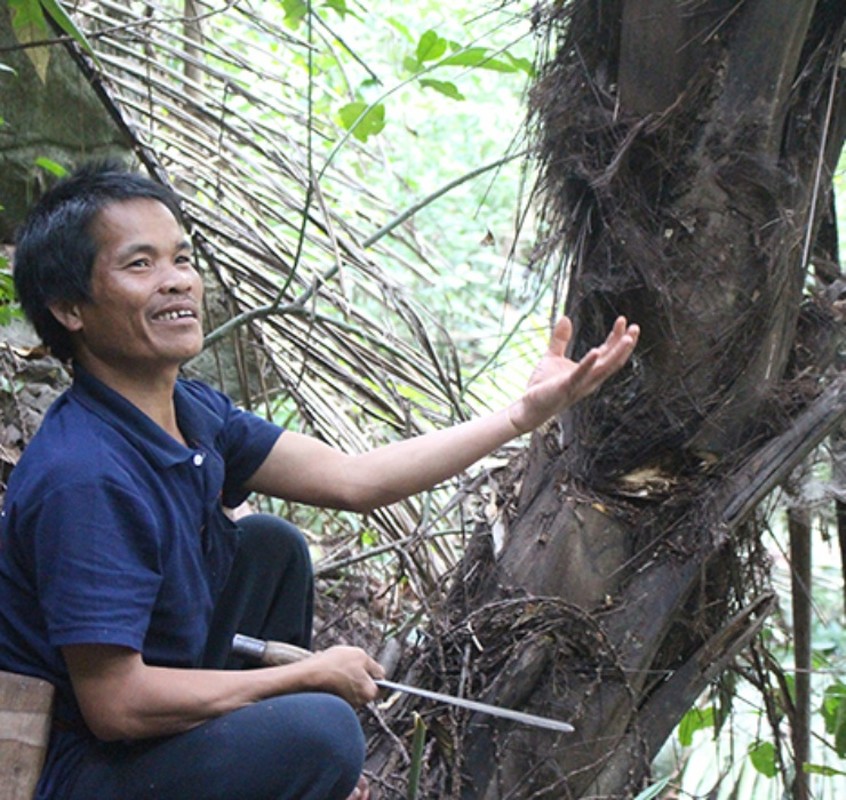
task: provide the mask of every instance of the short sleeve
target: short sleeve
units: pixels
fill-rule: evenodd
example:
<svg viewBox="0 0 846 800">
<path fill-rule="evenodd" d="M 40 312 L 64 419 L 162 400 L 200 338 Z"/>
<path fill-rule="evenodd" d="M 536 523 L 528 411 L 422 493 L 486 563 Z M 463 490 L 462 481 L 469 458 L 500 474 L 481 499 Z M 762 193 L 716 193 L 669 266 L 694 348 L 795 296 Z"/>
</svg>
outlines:
<svg viewBox="0 0 846 800">
<path fill-rule="evenodd" d="M 57 647 L 73 644 L 115 644 L 141 651 L 161 579 L 162 556 L 160 531 L 148 507 L 128 489 L 106 481 L 95 484 L 70 484 L 50 493 L 42 502 L 33 521 L 35 572 L 50 645 Z"/>
<path fill-rule="evenodd" d="M 223 432 L 224 438 L 221 449 L 226 465 L 226 476 L 223 492 L 223 502 L 225 506 L 234 507 L 240 504 L 250 494 L 243 486 L 259 468 L 266 459 L 276 441 L 282 433 L 282 429 L 250 412 L 244 411 L 233 406 Z"/>
<path fill-rule="evenodd" d="M 251 412 L 239 408 L 224 394 L 199 381 L 180 381 L 176 398 L 178 411 L 184 401 L 195 426 L 194 433 L 198 439 L 214 440 L 214 449 L 223 461 L 224 474 L 221 501 L 225 507 L 235 507 L 245 500 L 249 493 L 243 486 L 264 462 L 283 429 Z"/>
</svg>

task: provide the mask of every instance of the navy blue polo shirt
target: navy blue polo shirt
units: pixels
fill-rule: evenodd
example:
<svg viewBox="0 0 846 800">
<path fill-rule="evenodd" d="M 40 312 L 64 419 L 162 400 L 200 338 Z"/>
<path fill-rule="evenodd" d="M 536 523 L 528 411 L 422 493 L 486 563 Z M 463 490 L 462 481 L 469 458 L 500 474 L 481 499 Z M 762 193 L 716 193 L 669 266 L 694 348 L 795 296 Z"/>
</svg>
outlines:
<svg viewBox="0 0 846 800">
<path fill-rule="evenodd" d="M 141 652 L 147 664 L 193 668 L 199 665 L 215 600 L 228 574 L 237 541 L 237 530 L 222 509 L 237 506 L 248 494 L 243 485 L 266 458 L 282 429 L 235 407 L 226 396 L 197 381 L 177 381 L 174 396 L 178 425 L 189 446 L 180 444 L 131 403 L 77 366 L 73 386 L 55 401 L 11 476 L 0 526 L 0 668 L 45 678 L 57 688 L 56 718 L 62 731 L 53 735 L 39 797 L 60 797 L 62 787 L 91 737 L 81 720 L 60 648 L 72 644 L 117 644 Z"/>
</svg>

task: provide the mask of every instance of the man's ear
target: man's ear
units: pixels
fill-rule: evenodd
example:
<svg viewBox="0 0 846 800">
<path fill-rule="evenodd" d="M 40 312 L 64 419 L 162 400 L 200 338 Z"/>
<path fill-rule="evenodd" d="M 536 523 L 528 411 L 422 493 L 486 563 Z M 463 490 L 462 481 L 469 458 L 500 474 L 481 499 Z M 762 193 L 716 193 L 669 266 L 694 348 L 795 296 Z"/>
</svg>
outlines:
<svg viewBox="0 0 846 800">
<path fill-rule="evenodd" d="M 53 315 L 68 331 L 73 332 L 79 331 L 84 327 L 79 304 L 75 302 L 64 300 L 60 300 L 47 305 Z"/>
</svg>

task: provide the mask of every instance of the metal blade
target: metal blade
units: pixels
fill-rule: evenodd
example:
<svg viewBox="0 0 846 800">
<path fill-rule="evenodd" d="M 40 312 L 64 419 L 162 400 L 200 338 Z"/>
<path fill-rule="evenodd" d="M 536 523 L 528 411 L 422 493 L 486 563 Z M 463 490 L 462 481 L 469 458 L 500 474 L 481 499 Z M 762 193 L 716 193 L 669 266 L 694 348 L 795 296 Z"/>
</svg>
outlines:
<svg viewBox="0 0 846 800">
<path fill-rule="evenodd" d="M 497 706 L 411 686 L 386 680 L 375 680 L 376 685 L 381 688 L 413 695 L 439 702 L 532 726 L 562 732 L 573 732 L 574 728 L 569 723 Z M 310 651 L 285 643 L 258 639 L 237 633 L 232 640 L 232 652 L 264 664 L 288 664 L 300 661 L 312 655 Z"/>
<path fill-rule="evenodd" d="M 574 728 L 569 723 L 519 711 L 424 689 L 387 680 L 375 680 L 376 685 L 382 688 L 412 695 L 497 717 L 532 726 L 562 732 L 573 732 Z"/>
</svg>

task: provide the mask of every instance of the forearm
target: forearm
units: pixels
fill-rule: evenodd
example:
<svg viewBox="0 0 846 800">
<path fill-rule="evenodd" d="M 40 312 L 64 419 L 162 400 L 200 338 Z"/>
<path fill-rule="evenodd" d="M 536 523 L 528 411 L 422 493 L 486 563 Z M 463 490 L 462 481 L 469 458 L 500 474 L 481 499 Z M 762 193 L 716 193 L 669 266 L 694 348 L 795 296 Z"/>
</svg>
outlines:
<svg viewBox="0 0 846 800">
<path fill-rule="evenodd" d="M 463 471 L 482 458 L 520 434 L 511 420 L 508 408 L 457 425 L 409 439 L 395 442 L 353 457 L 352 467 L 348 473 L 352 483 L 349 489 L 355 500 L 354 510 L 365 511 L 392 503 L 422 491 L 430 489 Z"/>
<path fill-rule="evenodd" d="M 129 674 L 102 679 L 98 687 L 86 686 L 84 680 L 75 680 L 74 685 L 87 723 L 97 737 L 104 740 L 137 739 L 176 734 L 190 729 L 206 721 L 271 696 L 307 690 L 297 665 L 244 671 L 205 670 L 154 667 L 143 665 Z"/>
<path fill-rule="evenodd" d="M 335 648 L 295 664 L 251 670 L 211 670 L 158 667 L 145 664 L 138 653 L 109 646 L 80 646 L 64 648 L 75 692 L 86 722 L 94 734 L 103 740 L 136 739 L 176 734 L 190 729 L 206 721 L 269 697 L 307 691 L 324 691 L 334 693 L 354 704 L 359 704 L 375 697 L 376 688 L 369 676 L 380 672 L 378 665 L 357 648 Z"/>
<path fill-rule="evenodd" d="M 296 679 L 295 671 L 284 667 L 243 671 L 233 670 L 190 670 L 147 667 L 143 676 L 118 702 L 103 725 L 104 730 L 94 732 L 102 739 L 137 739 L 176 734 L 190 729 L 202 723 L 268 697 L 307 690 L 305 684 Z"/>
<path fill-rule="evenodd" d="M 344 454 L 308 436 L 288 431 L 279 438 L 270 455 L 248 484 L 251 489 L 289 500 L 324 507 L 339 508 L 363 512 L 395 502 L 418 492 L 429 489 L 455 475 L 517 435 L 519 431 L 511 421 L 509 408 L 458 425 L 389 444 L 361 454 Z"/>
</svg>

